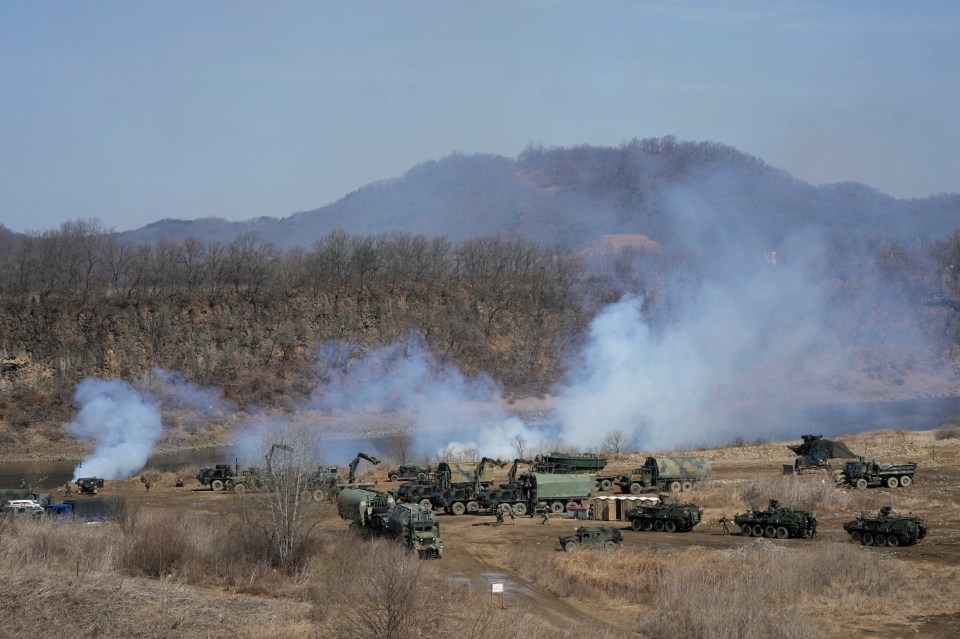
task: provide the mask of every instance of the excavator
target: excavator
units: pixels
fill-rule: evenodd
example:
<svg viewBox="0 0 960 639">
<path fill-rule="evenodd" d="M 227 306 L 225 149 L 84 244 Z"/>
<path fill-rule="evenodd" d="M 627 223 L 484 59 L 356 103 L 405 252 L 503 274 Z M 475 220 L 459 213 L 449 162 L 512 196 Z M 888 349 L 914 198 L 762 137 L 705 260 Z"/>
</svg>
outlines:
<svg viewBox="0 0 960 639">
<path fill-rule="evenodd" d="M 348 466 L 348 475 L 346 485 L 353 485 L 356 478 L 356 470 L 361 460 L 365 460 L 374 465 L 378 465 L 382 462 L 379 458 L 368 455 L 360 451 L 355 458 Z"/>
</svg>

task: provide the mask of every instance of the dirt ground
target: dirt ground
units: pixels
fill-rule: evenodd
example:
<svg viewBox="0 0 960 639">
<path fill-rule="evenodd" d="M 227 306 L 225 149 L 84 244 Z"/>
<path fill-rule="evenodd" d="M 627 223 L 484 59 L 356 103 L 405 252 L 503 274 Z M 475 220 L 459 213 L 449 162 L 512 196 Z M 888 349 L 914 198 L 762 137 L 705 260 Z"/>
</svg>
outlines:
<svg viewBox="0 0 960 639">
<path fill-rule="evenodd" d="M 927 520 L 930 532 L 926 540 L 913 547 L 861 549 L 876 556 L 879 570 L 883 558 L 892 556 L 918 564 L 931 571 L 960 569 L 960 440 L 936 441 L 932 432 L 899 432 L 871 433 L 843 439 L 856 451 L 867 448 L 879 461 L 914 460 L 920 464 L 914 484 L 908 488 L 856 490 L 830 487 L 844 492 L 843 507 L 813 508 L 819 520 L 819 535 L 809 540 L 762 540 L 777 545 L 807 544 L 817 547 L 848 540 L 841 524 L 863 510 L 876 512 L 880 505 L 891 504 L 897 512 L 909 512 Z M 586 522 L 554 516 L 545 526 L 539 517 L 520 517 L 496 527 L 493 515 L 440 515 L 441 533 L 445 548 L 440 570 L 450 578 L 473 585 L 480 592 L 490 592 L 490 582 L 501 581 L 506 585 L 503 606 L 537 613 L 556 627 L 593 620 L 627 628 L 634 612 L 616 603 L 607 605 L 559 597 L 522 576 L 511 563 L 518 553 L 560 553 L 558 537 L 571 533 Z M 623 527 L 625 549 L 681 549 L 698 546 L 708 551 L 740 547 L 760 541 L 735 534 L 725 534 L 716 521 L 722 516 L 732 517 L 750 506 L 736 496 L 743 486 L 753 482 L 829 482 L 829 477 L 818 473 L 784 479 L 781 466 L 793 460 L 783 443 L 697 452 L 713 459 L 714 477 L 707 485 L 682 495 L 683 500 L 704 506 L 704 521 L 690 533 L 633 532 L 627 522 L 596 522 Z M 149 493 L 138 478 L 107 482 L 101 495 L 121 495 L 142 509 L 156 509 L 217 516 L 235 512 L 239 500 L 256 498 L 198 488 L 195 478 L 184 476 L 185 487 L 174 488 L 175 474 L 154 475 Z M 907 611 L 890 611 L 888 619 L 858 620 L 856 636 L 960 636 L 960 602 L 954 609 L 920 618 Z M 310 504 L 314 515 L 324 528 L 347 529 L 348 523 L 339 519 L 330 504 Z M 386 481 L 387 468 L 377 467 L 363 478 L 386 489 L 398 485 Z M 618 472 L 634 467 L 643 456 L 613 459 L 607 470 Z"/>
</svg>

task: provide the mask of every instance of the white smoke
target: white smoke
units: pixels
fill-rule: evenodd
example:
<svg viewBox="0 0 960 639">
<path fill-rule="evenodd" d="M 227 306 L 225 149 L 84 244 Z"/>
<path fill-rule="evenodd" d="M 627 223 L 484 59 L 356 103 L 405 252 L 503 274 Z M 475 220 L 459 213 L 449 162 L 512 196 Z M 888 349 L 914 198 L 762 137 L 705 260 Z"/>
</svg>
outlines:
<svg viewBox="0 0 960 639">
<path fill-rule="evenodd" d="M 201 388 L 187 381 L 183 373 L 176 371 L 167 371 L 156 366 L 149 373 L 143 382 L 144 387 L 165 407 L 173 409 L 192 411 L 204 417 L 218 417 L 236 409 L 235 404 L 223 398 L 219 390 L 212 388 Z"/>
<path fill-rule="evenodd" d="M 95 450 L 93 454 L 84 459 L 74 470 L 74 477 L 96 477 L 106 479 L 122 479 L 134 475 L 143 468 L 151 453 L 153 446 L 163 433 L 159 407 L 152 399 L 136 390 L 126 382 L 119 380 L 85 379 L 78 385 L 74 394 L 74 400 L 80 407 L 76 419 L 67 426 L 68 433 L 79 438 L 93 441 Z"/>
</svg>

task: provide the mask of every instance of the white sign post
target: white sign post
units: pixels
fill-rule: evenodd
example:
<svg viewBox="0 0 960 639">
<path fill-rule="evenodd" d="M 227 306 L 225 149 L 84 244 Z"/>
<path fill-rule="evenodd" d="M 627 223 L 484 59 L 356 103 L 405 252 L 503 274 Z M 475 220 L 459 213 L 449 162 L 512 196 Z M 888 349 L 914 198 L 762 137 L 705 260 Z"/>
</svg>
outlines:
<svg viewBox="0 0 960 639">
<path fill-rule="evenodd" d="M 500 593 L 501 597 L 501 609 L 505 608 L 504 603 L 504 582 L 491 582 L 491 599 L 493 600 L 495 593 Z"/>
</svg>

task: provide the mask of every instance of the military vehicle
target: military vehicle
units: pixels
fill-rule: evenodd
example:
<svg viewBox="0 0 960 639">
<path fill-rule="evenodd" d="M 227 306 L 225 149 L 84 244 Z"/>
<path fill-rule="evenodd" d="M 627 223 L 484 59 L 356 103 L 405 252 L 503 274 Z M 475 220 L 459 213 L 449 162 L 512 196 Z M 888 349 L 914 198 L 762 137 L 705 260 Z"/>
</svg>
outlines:
<svg viewBox="0 0 960 639">
<path fill-rule="evenodd" d="M 399 503 L 408 503 L 417 504 L 432 509 L 432 503 L 430 498 L 435 489 L 434 483 L 429 479 L 424 481 L 416 480 L 409 481 L 400 485 L 396 492 L 396 501 Z"/>
<path fill-rule="evenodd" d="M 523 515 L 527 513 L 527 504 L 520 485 L 516 480 L 516 474 L 520 464 L 531 464 L 527 459 L 515 458 L 507 475 L 508 481 L 499 485 L 499 487 L 488 486 L 479 493 L 478 499 L 481 509 L 494 512 L 508 508 L 516 515 Z"/>
<path fill-rule="evenodd" d="M 422 481 L 427 480 L 428 476 L 432 471 L 430 466 L 412 465 L 401 465 L 388 473 L 388 477 L 389 481 L 398 481 L 401 479 L 416 479 Z"/>
<path fill-rule="evenodd" d="M 712 469 L 711 461 L 705 457 L 679 456 L 649 456 L 642 467 L 635 469 L 631 475 L 621 475 L 619 484 L 623 493 L 640 494 L 646 492 L 659 492 L 663 491 L 678 492 L 691 490 L 695 483 L 710 476 Z"/>
<path fill-rule="evenodd" d="M 233 478 L 239 475 L 239 470 L 235 471 L 233 467 L 229 464 L 218 464 L 213 467 L 202 467 L 198 473 L 197 479 L 201 486 L 208 487 L 215 491 L 219 491 L 232 486 Z"/>
<path fill-rule="evenodd" d="M 594 473 L 597 491 L 603 491 L 610 490 L 618 478 L 614 475 L 606 474 L 600 472 L 607 466 L 607 459 L 593 454 L 569 454 L 557 452 L 553 452 L 547 455 L 539 455 L 535 457 L 531 465 L 530 471 L 540 473 L 568 473 L 577 474 Z"/>
<path fill-rule="evenodd" d="M 829 460 L 841 458 L 858 458 L 843 442 L 823 439 L 823 435 L 806 434 L 802 436 L 803 443 L 798 446 L 787 447 L 797 455 L 794 464 L 793 471 L 797 474 L 812 470 L 829 470 Z"/>
<path fill-rule="evenodd" d="M 583 500 L 591 498 L 595 493 L 596 485 L 592 474 L 548 474 L 531 472 L 521 475 L 517 482 L 524 501 L 520 502 L 523 507 L 518 510 L 515 503 L 512 507 L 514 514 L 518 515 L 530 513 L 550 511 L 554 513 L 562 513 L 569 507 L 580 506 Z"/>
<path fill-rule="evenodd" d="M 623 535 L 620 529 L 610 526 L 578 527 L 573 535 L 565 536 L 559 538 L 561 549 L 566 552 L 575 552 L 582 548 L 599 548 L 613 549 L 623 541 Z"/>
<path fill-rule="evenodd" d="M 36 501 L 40 506 L 45 508 L 50 506 L 53 501 L 51 495 L 44 493 L 39 493 L 33 490 L 26 488 L 11 488 L 7 489 L 0 489 L 0 503 L 6 503 L 12 500 L 29 500 Z"/>
<path fill-rule="evenodd" d="M 339 516 L 371 535 L 386 535 L 398 539 L 409 549 L 416 550 L 421 558 L 442 557 L 443 546 L 440 537 L 440 526 L 432 512 L 418 504 L 396 504 L 393 497 L 387 492 L 363 488 L 345 487 L 337 494 L 337 507 Z"/>
<path fill-rule="evenodd" d="M 847 462 L 841 474 L 837 475 L 838 484 L 854 486 L 859 489 L 864 489 L 868 487 L 885 486 L 890 488 L 905 487 L 910 486 L 913 482 L 913 478 L 918 465 L 914 462 L 899 464 L 879 464 L 875 461 L 867 462 L 860 458 L 859 460 Z"/>
<path fill-rule="evenodd" d="M 386 521 L 386 527 L 390 534 L 401 541 L 405 547 L 416 552 L 420 558 L 442 558 L 443 545 L 440 536 L 440 524 L 430 508 L 417 504 L 399 503 L 391 510 Z"/>
<path fill-rule="evenodd" d="M 29 499 L 17 499 L 7 501 L 3 508 L 3 515 L 9 514 L 23 516 L 30 516 L 34 518 L 38 518 L 42 517 L 45 511 L 44 507 L 40 505 L 37 501 Z"/>
<path fill-rule="evenodd" d="M 843 524 L 844 529 L 850 536 L 850 542 L 864 545 L 889 546 L 893 547 L 911 545 L 917 543 L 926 537 L 928 530 L 926 522 L 921 518 L 910 516 L 902 516 L 894 514 L 890 506 L 885 506 L 880 509 L 878 517 L 871 517 L 862 512 L 856 520 L 848 521 Z"/>
<path fill-rule="evenodd" d="M 667 496 L 663 494 L 660 498 L 661 504 L 645 505 L 640 505 L 627 512 L 627 517 L 631 523 L 632 529 L 636 531 L 679 532 L 689 532 L 702 521 L 703 510 L 694 504 L 672 503 L 666 503 Z"/>
<path fill-rule="evenodd" d="M 87 494 L 94 495 L 98 494 L 98 490 L 104 486 L 104 478 L 91 477 L 87 478 L 79 478 L 74 481 L 80 494 Z"/>
<path fill-rule="evenodd" d="M 484 457 L 473 469 L 473 480 L 469 483 L 463 482 L 435 489 L 431 495 L 430 500 L 433 508 L 441 509 L 446 513 L 452 515 L 461 515 L 465 513 L 478 513 L 481 509 L 478 499 L 482 490 L 485 486 L 482 478 L 485 476 L 485 470 L 490 466 L 495 465 L 503 467 L 504 463 L 498 460 Z M 489 475 L 492 481 L 492 469 Z"/>
<path fill-rule="evenodd" d="M 767 510 L 762 511 L 753 506 L 750 511 L 743 514 L 735 514 L 734 523 L 740 527 L 742 536 L 766 537 L 779 539 L 812 537 L 816 534 L 817 520 L 812 513 L 780 506 L 777 500 L 771 498 Z"/>
<path fill-rule="evenodd" d="M 340 481 L 340 470 L 338 466 L 334 465 L 320 465 L 306 480 L 306 487 L 315 501 L 323 501 L 335 494 L 336 488 Z"/>
</svg>

